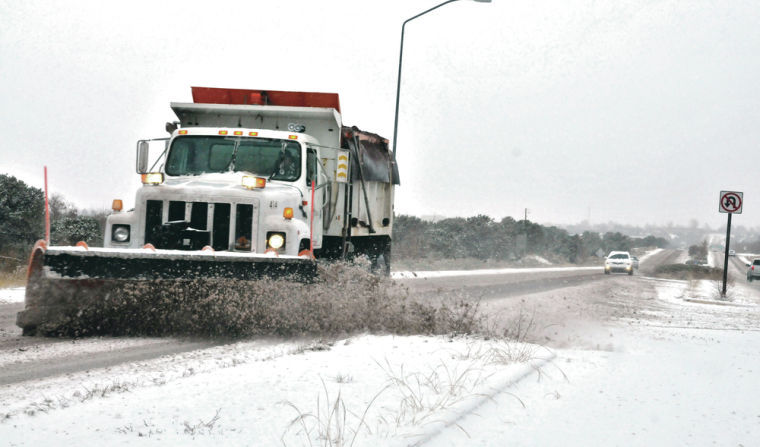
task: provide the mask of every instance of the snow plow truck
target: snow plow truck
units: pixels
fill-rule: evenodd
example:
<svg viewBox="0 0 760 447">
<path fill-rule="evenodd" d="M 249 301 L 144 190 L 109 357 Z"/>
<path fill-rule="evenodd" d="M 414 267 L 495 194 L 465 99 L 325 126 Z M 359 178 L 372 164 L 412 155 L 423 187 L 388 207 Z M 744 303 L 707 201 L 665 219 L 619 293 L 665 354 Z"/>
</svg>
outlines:
<svg viewBox="0 0 760 447">
<path fill-rule="evenodd" d="M 338 94 L 192 87 L 193 103 L 170 103 L 179 120 L 166 124 L 170 137 L 137 141 L 136 170 L 142 180 L 132 210 L 122 212 L 122 201 L 114 200 L 114 213 L 107 218 L 103 247 L 88 247 L 83 241 L 75 246 L 48 246 L 43 240 L 36 243 L 30 258 L 24 310 L 17 314 L 17 325 L 29 336 L 65 313 L 76 312 L 82 291 L 97 289 L 107 283 L 161 280 L 174 281 L 219 278 L 250 280 L 268 278 L 309 282 L 317 276 L 317 259 L 340 259 L 366 254 L 375 270 L 389 274 L 393 217 L 394 186 L 398 183 L 398 171 L 385 138 L 342 124 Z"/>
</svg>

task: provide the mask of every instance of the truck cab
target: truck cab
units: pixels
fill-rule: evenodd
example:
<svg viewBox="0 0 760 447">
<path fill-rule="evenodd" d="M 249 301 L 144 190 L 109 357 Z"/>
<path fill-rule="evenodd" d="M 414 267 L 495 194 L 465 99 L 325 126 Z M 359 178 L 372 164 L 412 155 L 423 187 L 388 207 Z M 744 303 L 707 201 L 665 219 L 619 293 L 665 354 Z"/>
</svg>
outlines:
<svg viewBox="0 0 760 447">
<path fill-rule="evenodd" d="M 353 250 L 376 258 L 382 254 L 389 262 L 392 225 L 394 176 L 386 141 L 378 136 L 343 126 L 336 94 L 245 91 L 193 87 L 194 103 L 171 103 L 179 121 L 174 123 L 160 158 L 149 161 L 149 140 L 138 141 L 137 170 L 144 184 L 137 192 L 134 211 L 111 214 L 106 223 L 105 247 L 131 249 L 148 246 L 155 249 L 196 251 L 205 250 L 283 256 L 337 257 Z"/>
<path fill-rule="evenodd" d="M 142 173 L 143 185 L 137 194 L 135 212 L 114 214 L 109 219 L 108 229 L 119 226 L 121 232 L 106 234 L 106 247 L 138 248 L 148 244 L 160 249 L 197 250 L 210 247 L 217 251 L 230 251 L 292 255 L 321 246 L 321 232 L 318 227 L 312 235 L 307 218 L 311 212 L 310 188 L 313 183 L 323 189 L 328 181 L 327 175 L 318 166 L 320 151 L 314 138 L 302 134 L 256 129 L 196 127 L 174 131 L 168 143 L 163 167 L 156 172 Z M 322 212 L 323 194 L 315 194 L 315 214 Z M 138 156 L 138 164 L 146 165 L 145 155 Z"/>
</svg>

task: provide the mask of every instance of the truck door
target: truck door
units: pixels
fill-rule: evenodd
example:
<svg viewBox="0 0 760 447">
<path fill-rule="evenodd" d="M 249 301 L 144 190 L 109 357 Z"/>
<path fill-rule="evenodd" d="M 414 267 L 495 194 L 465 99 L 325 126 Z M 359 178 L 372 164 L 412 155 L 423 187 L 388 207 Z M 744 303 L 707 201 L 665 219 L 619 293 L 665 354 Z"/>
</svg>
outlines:
<svg viewBox="0 0 760 447">
<path fill-rule="evenodd" d="M 329 207 L 330 198 L 328 192 L 329 181 L 323 167 L 319 161 L 319 155 L 316 148 L 307 148 L 307 184 L 309 188 L 309 202 L 311 198 L 312 183 L 314 183 L 314 213 L 312 227 L 314 248 L 318 249 L 322 247 L 322 241 L 324 224 L 324 220 L 327 215 L 326 211 Z"/>
</svg>

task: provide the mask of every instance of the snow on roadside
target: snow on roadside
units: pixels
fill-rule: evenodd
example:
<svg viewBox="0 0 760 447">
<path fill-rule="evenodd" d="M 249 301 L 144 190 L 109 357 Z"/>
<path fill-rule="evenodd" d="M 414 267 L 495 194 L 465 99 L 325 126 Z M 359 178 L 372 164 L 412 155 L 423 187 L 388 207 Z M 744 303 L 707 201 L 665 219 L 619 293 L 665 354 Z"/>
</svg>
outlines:
<svg viewBox="0 0 760 447">
<path fill-rule="evenodd" d="M 754 372 L 760 369 L 760 340 L 757 336 L 759 316 L 756 308 L 693 303 L 683 299 L 702 295 L 710 290 L 704 283 L 640 277 L 642 286 L 621 294 L 622 304 L 631 300 L 639 301 L 632 316 L 618 319 L 624 324 L 608 327 L 609 335 L 600 333 L 609 343 L 602 349 L 557 349 L 554 362 L 490 400 L 475 412 L 457 422 L 464 428 L 450 427 L 426 445 L 445 446 L 509 446 L 671 445 L 753 445 L 760 436 L 760 426 L 757 422 L 760 393 Z M 638 315 L 642 309 L 646 315 Z"/>
<path fill-rule="evenodd" d="M 728 299 L 725 300 L 719 299 L 722 288 L 722 282 L 710 280 L 695 280 L 691 281 L 677 280 L 665 280 L 661 279 L 657 281 L 657 288 L 658 298 L 671 304 L 679 304 L 686 305 L 689 303 L 701 302 L 703 304 L 725 304 L 754 305 L 754 301 L 741 290 L 733 286 L 729 287 L 727 291 Z"/>
<path fill-rule="evenodd" d="M 540 264 L 545 265 L 552 265 L 553 263 L 546 259 L 538 255 L 531 255 L 524 258 L 527 260 L 531 260 Z"/>
<path fill-rule="evenodd" d="M 0 351 L 0 368 L 11 365 L 19 365 L 25 363 L 34 362 L 45 359 L 52 360 L 66 358 L 77 355 L 84 355 L 103 352 L 113 352 L 140 346 L 154 345 L 167 343 L 166 339 L 154 338 L 105 338 L 93 337 L 84 339 L 64 340 L 55 343 L 33 344 L 14 350 L 8 350 Z"/>
<path fill-rule="evenodd" d="M 760 426 L 757 422 L 760 393 L 755 373 L 760 367 L 760 358 L 756 355 L 760 342 L 753 332 L 722 330 L 703 331 L 692 329 L 629 326 L 614 336 L 616 348 L 608 352 L 564 349 L 557 351 L 557 361 L 511 388 L 512 395 L 500 394 L 473 414 L 460 421 L 466 432 L 452 427 L 429 444 L 437 447 L 474 446 L 634 446 L 718 445 L 725 446 L 755 445 L 760 437 Z M 477 430 L 467 429 L 477 424 Z"/>
<path fill-rule="evenodd" d="M 531 345 L 468 338 L 372 336 L 366 335 L 327 344 L 306 345 L 287 342 L 268 345 L 250 341 L 164 357 L 154 360 L 10 386 L 0 387 L 0 406 L 7 415 L 0 425 L 0 437 L 11 445 L 37 445 L 51 438 L 62 444 L 93 443 L 113 445 L 148 444 L 183 444 L 191 441 L 201 445 L 244 445 L 256 439 L 256 445 L 286 445 L 320 444 L 320 423 L 323 429 L 336 402 L 340 410 L 332 416 L 331 436 L 343 436 L 347 446 L 355 430 L 360 427 L 356 445 L 405 445 L 450 421 L 498 393 L 500 389 L 534 369 L 529 363 L 551 355 Z"/>
<path fill-rule="evenodd" d="M 748 264 L 752 264 L 752 261 L 746 256 L 748 256 L 754 259 L 756 256 L 749 254 L 751 255 L 745 254 L 739 254 L 735 255 L 740 259 L 741 262 L 746 265 Z"/>
<path fill-rule="evenodd" d="M 270 341 L 246 341 L 108 368 L 0 388 L 0 438 L 9 445 L 47 445 L 54 439 L 57 444 L 107 445 L 326 445 L 318 430 L 331 418 L 330 438 L 342 437 L 344 445 L 350 445 L 355 429 L 361 428 L 354 445 L 414 445 L 430 439 L 429 445 L 569 445 L 678 445 L 689 444 L 748 445 L 760 435 L 756 402 L 760 401 L 760 390 L 755 383 L 760 343 L 755 335 L 758 328 L 757 307 L 727 306 L 690 302 L 683 298 L 706 298 L 714 284 L 640 277 L 635 279 L 652 286 L 653 295 L 641 298 L 651 319 L 621 319 L 624 329 L 605 335 L 603 349 L 562 349 L 551 352 L 528 345 L 464 338 L 433 337 L 359 336 L 331 344 Z M 746 289 L 745 302 L 757 303 L 757 290 Z M 531 360 L 520 362 L 497 362 L 501 356 Z M 554 361 L 539 368 L 537 362 L 557 355 Z"/>
<path fill-rule="evenodd" d="M 460 276 L 503 275 L 502 274 L 538 273 L 580 271 L 588 271 L 601 270 L 602 266 L 600 262 L 600 266 L 562 267 L 503 268 L 491 269 L 463 270 L 435 271 L 397 271 L 391 273 L 391 277 L 395 279 L 428 278 L 434 278 Z M 658 253 L 664 249 L 658 248 L 646 253 L 639 258 L 641 262 Z M 530 259 L 541 264 L 547 265 L 551 265 L 551 262 L 539 256 L 531 256 Z"/>
<path fill-rule="evenodd" d="M 151 360 L 128 363 L 43 379 L 24 382 L 18 386 L 8 385 L 0 387 L 0 420 L 32 412 L 36 414 L 40 398 L 44 396 L 56 396 L 60 404 L 54 405 L 46 404 L 49 410 L 57 408 L 67 408 L 76 404 L 80 394 L 86 390 L 102 390 L 116 386 L 129 389 L 159 386 L 198 373 L 205 373 L 253 361 L 273 359 L 298 349 L 299 343 L 275 343 L 264 341 L 244 342 L 164 356 Z M 37 359 L 56 359 L 72 350 L 66 343 L 47 346 L 37 355 Z M 151 339 L 136 338 L 132 339 L 127 338 L 116 341 L 132 342 L 137 345 Z"/>
<path fill-rule="evenodd" d="M 490 269 L 468 270 L 432 271 L 404 271 L 392 272 L 391 277 L 395 279 L 412 278 L 435 278 L 457 276 L 472 276 L 506 274 L 535 273 L 550 272 L 587 271 L 597 270 L 601 272 L 602 266 L 594 266 L 590 267 L 551 267 L 529 268 L 510 268 Z"/>
<path fill-rule="evenodd" d="M 715 252 L 709 251 L 707 255 L 707 266 L 711 268 L 715 268 L 719 265 L 716 259 L 717 254 Z"/>
<path fill-rule="evenodd" d="M 638 317 L 621 318 L 625 322 L 647 325 L 660 325 L 665 324 L 669 326 L 714 329 L 757 330 L 758 295 L 756 290 L 745 289 L 741 286 L 732 285 L 728 290 L 728 300 L 719 299 L 722 286 L 720 281 L 703 280 L 689 281 L 652 278 L 641 278 L 655 287 L 657 302 L 653 306 L 639 310 Z"/>
<path fill-rule="evenodd" d="M 688 251 L 684 250 L 682 250 L 677 258 L 674 262 L 674 264 L 682 264 L 686 262 L 689 258 L 689 256 Z"/>
<path fill-rule="evenodd" d="M 25 287 L 17 287 L 15 288 L 0 288 L 0 304 L 19 303 L 24 302 L 25 292 Z"/>
<path fill-rule="evenodd" d="M 652 250 L 648 251 L 638 258 L 640 263 L 647 261 L 646 260 L 659 253 L 664 250 L 661 248 L 657 248 Z"/>
</svg>

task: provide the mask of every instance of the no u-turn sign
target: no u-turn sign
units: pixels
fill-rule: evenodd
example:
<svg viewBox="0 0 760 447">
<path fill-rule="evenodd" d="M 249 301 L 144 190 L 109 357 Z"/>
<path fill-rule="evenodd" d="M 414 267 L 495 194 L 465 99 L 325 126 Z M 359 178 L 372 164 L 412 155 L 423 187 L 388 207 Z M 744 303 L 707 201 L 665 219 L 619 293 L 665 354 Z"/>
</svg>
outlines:
<svg viewBox="0 0 760 447">
<path fill-rule="evenodd" d="M 740 214 L 742 213 L 743 199 L 743 192 L 727 191 L 720 191 L 719 213 L 725 213 Z"/>
</svg>

